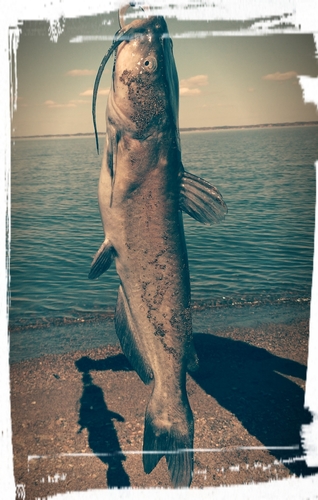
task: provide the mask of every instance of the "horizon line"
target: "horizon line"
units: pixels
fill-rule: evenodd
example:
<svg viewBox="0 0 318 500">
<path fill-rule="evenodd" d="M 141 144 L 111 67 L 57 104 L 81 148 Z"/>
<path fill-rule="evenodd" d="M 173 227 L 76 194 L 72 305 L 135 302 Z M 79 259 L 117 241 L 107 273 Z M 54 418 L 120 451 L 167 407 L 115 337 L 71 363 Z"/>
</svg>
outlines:
<svg viewBox="0 0 318 500">
<path fill-rule="evenodd" d="M 178 131 L 182 132 L 201 131 L 216 130 L 239 129 L 264 128 L 276 127 L 293 126 L 303 126 L 318 125 L 318 121 L 297 121 L 295 122 L 289 122 L 269 123 L 246 125 L 235 125 L 215 126 L 193 127 L 180 127 Z M 60 137 L 95 136 L 94 132 L 79 132 L 77 133 L 51 134 L 33 135 L 11 136 L 11 140 L 20 139 L 47 138 Z M 99 132 L 99 135 L 105 135 L 107 132 Z"/>
</svg>

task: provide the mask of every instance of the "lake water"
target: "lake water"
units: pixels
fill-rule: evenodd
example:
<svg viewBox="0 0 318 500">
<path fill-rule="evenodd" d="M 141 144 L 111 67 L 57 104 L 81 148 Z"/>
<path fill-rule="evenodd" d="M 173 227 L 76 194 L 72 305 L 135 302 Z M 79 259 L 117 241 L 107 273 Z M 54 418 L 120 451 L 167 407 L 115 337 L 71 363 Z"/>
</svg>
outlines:
<svg viewBox="0 0 318 500">
<path fill-rule="evenodd" d="M 191 276 L 192 294 L 195 310 L 215 310 L 215 319 L 222 309 L 223 324 L 245 316 L 244 324 L 251 316 L 251 308 L 242 313 L 242 307 L 255 304 L 267 311 L 269 305 L 290 304 L 290 310 L 300 307 L 301 314 L 308 317 L 312 278 L 315 210 L 315 162 L 318 157 L 318 127 L 284 127 L 265 129 L 234 130 L 181 134 L 183 163 L 187 170 L 208 180 L 220 190 L 230 210 L 225 221 L 218 225 L 204 226 L 184 214 L 184 221 Z M 97 189 L 101 158 L 97 156 L 93 137 L 17 141 L 12 145 L 11 194 L 10 326 L 11 332 L 11 358 L 16 360 L 48 352 L 86 347 L 87 333 L 71 334 L 78 322 L 102 321 L 106 317 L 112 317 L 117 297 L 118 280 L 114 266 L 94 282 L 87 279 L 92 258 L 104 239 L 97 201 Z M 90 346 L 107 341 L 107 335 L 94 340 L 94 326 L 90 331 Z M 270 309 L 263 318 L 270 320 Z M 69 343 L 71 338 L 76 338 L 76 344 Z"/>
</svg>

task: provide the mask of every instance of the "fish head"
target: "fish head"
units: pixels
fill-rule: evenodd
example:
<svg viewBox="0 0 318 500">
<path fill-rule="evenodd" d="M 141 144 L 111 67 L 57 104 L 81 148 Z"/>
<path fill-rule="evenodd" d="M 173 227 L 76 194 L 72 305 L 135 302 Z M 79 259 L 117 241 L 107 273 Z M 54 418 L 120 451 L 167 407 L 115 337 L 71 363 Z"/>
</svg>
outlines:
<svg viewBox="0 0 318 500">
<path fill-rule="evenodd" d="M 123 72 L 131 74 L 131 78 L 136 78 L 142 75 L 154 82 L 160 78 L 164 69 L 163 46 L 163 38 L 168 37 L 168 31 L 166 23 L 163 17 L 156 17 L 140 20 L 136 20 L 124 27 L 126 35 L 123 38 L 123 42 L 117 47 L 115 62 L 113 70 L 113 78 L 120 81 Z"/>
<path fill-rule="evenodd" d="M 139 136 L 147 136 L 152 134 L 153 130 L 173 124 L 177 127 L 178 113 L 179 86 L 177 72 L 173 55 L 172 42 L 169 36 L 167 25 L 163 17 L 159 16 L 153 16 L 148 19 L 136 20 L 123 28 L 122 41 L 117 47 L 114 62 L 112 87 L 109 98 L 107 114 L 110 120 L 120 117 L 125 120 L 125 127 L 129 123 L 131 129 Z"/>
</svg>

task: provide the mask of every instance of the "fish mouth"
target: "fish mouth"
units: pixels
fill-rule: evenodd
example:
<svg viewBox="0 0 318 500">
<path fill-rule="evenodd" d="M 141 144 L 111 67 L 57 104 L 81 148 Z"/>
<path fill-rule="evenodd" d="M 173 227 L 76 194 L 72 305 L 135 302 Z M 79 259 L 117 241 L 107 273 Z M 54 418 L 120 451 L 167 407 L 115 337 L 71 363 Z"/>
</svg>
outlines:
<svg viewBox="0 0 318 500">
<path fill-rule="evenodd" d="M 127 11 L 130 7 L 135 7 L 137 6 L 136 2 L 129 2 L 129 3 L 120 8 L 118 13 L 118 17 L 120 28 L 124 28 L 126 26 L 125 22 L 124 17 Z M 144 7 L 139 6 L 140 9 L 144 12 L 150 12 L 150 8 L 148 5 L 144 5 Z"/>
<path fill-rule="evenodd" d="M 130 2 L 130 3 L 126 5 L 119 9 L 118 16 L 119 24 L 121 29 L 122 29 L 126 26 L 125 25 L 124 17 L 129 7 L 134 7 L 135 5 L 135 3 L 134 2 Z"/>
<path fill-rule="evenodd" d="M 115 51 L 114 69 L 116 62 L 116 54 L 118 46 L 123 42 L 128 42 L 137 37 L 143 36 L 146 31 L 142 26 L 142 22 L 136 26 L 135 22 L 130 25 L 125 25 L 124 16 L 129 7 L 135 7 L 135 2 L 131 2 L 119 10 L 119 20 L 120 28 L 115 35 L 111 46 L 106 54 L 103 58 L 99 67 L 95 80 L 93 92 L 92 107 L 92 113 L 96 146 L 97 152 L 99 155 L 99 145 L 96 121 L 96 104 L 98 91 L 100 80 L 106 65 L 111 56 Z M 142 8 L 142 11 L 149 10 L 149 7 Z M 167 33 L 163 33 L 162 38 L 169 35 Z M 146 18 L 144 21 L 147 22 Z"/>
</svg>

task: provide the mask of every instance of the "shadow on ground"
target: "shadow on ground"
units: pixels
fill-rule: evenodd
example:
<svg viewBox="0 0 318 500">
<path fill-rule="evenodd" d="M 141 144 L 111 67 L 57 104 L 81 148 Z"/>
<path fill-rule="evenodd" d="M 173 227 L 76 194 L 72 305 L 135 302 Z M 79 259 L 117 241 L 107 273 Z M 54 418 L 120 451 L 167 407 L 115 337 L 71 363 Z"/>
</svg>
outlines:
<svg viewBox="0 0 318 500">
<path fill-rule="evenodd" d="M 303 453 L 301 446 L 300 431 L 302 425 L 311 423 L 311 413 L 304 408 L 304 390 L 293 381 L 287 378 L 289 376 L 304 380 L 306 379 L 306 366 L 300 364 L 291 360 L 275 356 L 264 349 L 253 346 L 244 342 L 216 336 L 209 334 L 196 334 L 195 343 L 200 362 L 199 370 L 191 375 L 195 381 L 223 407 L 235 415 L 249 433 L 254 436 L 266 447 L 277 447 L 277 449 L 271 449 L 270 453 L 279 460 L 283 460 L 286 467 L 293 473 L 299 476 L 310 475 L 316 473 L 318 469 L 308 468 L 304 460 L 299 460 Z M 299 447 L 295 450 L 284 450 L 280 447 L 293 447 Z"/>
<path fill-rule="evenodd" d="M 127 365 L 125 357 L 121 355 L 115 357 L 97 361 L 84 357 L 75 362 L 77 369 L 82 373 L 83 391 L 80 401 L 79 417 L 80 433 L 85 427 L 88 432 L 88 442 L 91 449 L 99 458 L 104 463 L 108 465 L 106 476 L 106 483 L 109 488 L 115 488 L 130 487 L 130 481 L 122 463 L 126 458 L 121 450 L 113 420 L 124 422 L 124 418 L 120 415 L 109 410 L 105 401 L 102 389 L 98 386 L 94 384 L 91 376 L 89 372 L 94 369 L 99 370 L 116 369 L 115 365 L 122 370 Z M 119 363 L 123 360 L 123 364 Z"/>
<path fill-rule="evenodd" d="M 207 334 L 196 334 L 194 338 L 200 364 L 199 369 L 191 375 L 197 384 L 223 407 L 235 415 L 247 431 L 267 447 L 274 447 L 269 452 L 279 460 L 283 460 L 286 467 L 297 476 L 305 476 L 318 473 L 318 468 L 308 468 L 305 461 L 301 458 L 303 454 L 300 437 L 301 425 L 311 423 L 311 415 L 304 407 L 304 391 L 293 381 L 287 378 L 291 376 L 302 380 L 306 380 L 306 367 L 296 362 L 273 355 L 264 349 L 253 346 L 244 342 Z M 127 371 L 132 369 L 126 358 L 121 354 L 100 360 L 93 360 L 87 357 L 82 357 L 75 363 L 78 370 L 83 373 L 83 392 L 79 414 L 79 425 L 88 429 L 90 446 L 103 462 L 109 464 L 107 475 L 107 483 L 109 487 L 121 487 L 131 485 L 122 464 L 125 457 L 122 453 L 112 419 L 125 420 L 121 416 L 108 410 L 100 387 L 94 385 L 89 372 L 95 370 Z M 281 449 L 284 447 L 295 447 L 295 449 Z M 102 456 L 103 453 L 109 453 L 109 456 Z"/>
</svg>

